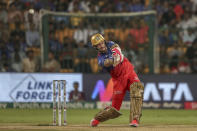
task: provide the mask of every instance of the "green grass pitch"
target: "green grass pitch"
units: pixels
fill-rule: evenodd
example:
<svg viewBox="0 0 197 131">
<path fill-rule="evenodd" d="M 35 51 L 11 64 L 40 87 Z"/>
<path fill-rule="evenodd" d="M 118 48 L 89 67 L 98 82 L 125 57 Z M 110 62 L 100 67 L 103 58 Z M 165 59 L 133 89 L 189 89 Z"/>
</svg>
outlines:
<svg viewBox="0 0 197 131">
<path fill-rule="evenodd" d="M 11 131 L 11 129 L 5 129 L 5 126 L 19 125 L 26 126 L 38 126 L 42 127 L 52 125 L 52 113 L 53 115 L 52 109 L 0 109 L 0 130 L 3 131 Z M 143 115 L 141 119 L 141 123 L 140 126 L 144 126 L 144 127 L 148 126 L 169 125 L 167 126 L 174 125 L 184 125 L 188 126 L 193 125 L 197 125 L 197 111 L 195 110 L 172 110 L 168 109 L 164 110 L 154 109 L 143 109 Z M 68 126 L 75 126 L 79 125 L 85 126 L 89 128 L 89 123 L 90 121 L 93 117 L 99 110 L 95 109 L 67 109 L 67 120 Z M 118 118 L 104 122 L 100 125 L 110 125 L 115 126 L 120 125 L 127 126 L 129 123 L 129 110 L 119 110 L 124 114 Z M 15 129 L 15 131 L 19 131 L 20 130 L 24 131 L 23 129 L 19 129 L 19 130 Z M 47 129 L 47 131 L 50 131 L 50 129 Z M 32 129 L 33 130 L 39 130 L 37 129 Z M 40 131 L 45 131 L 44 129 Z M 196 126 L 195 129 L 197 129 Z"/>
</svg>

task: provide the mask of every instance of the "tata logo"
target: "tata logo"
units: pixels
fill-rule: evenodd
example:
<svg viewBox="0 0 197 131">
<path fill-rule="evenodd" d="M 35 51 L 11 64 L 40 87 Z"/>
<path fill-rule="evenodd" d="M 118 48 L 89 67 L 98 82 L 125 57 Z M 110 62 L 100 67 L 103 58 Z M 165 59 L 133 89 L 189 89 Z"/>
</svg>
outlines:
<svg viewBox="0 0 197 131">
<path fill-rule="evenodd" d="M 193 101 L 194 99 L 191 92 L 189 87 L 187 83 L 177 83 L 177 84 L 172 82 L 168 83 L 164 83 L 160 82 L 161 83 L 145 83 L 144 97 L 144 101 L 165 101 L 182 101 L 180 100 L 187 101 Z M 96 99 L 97 95 L 99 94 L 100 101 L 110 101 L 112 97 L 113 91 L 113 84 L 112 79 L 110 79 L 107 84 L 106 89 L 104 83 L 102 80 L 98 80 L 96 84 L 93 92 L 91 97 L 92 97 L 93 100 Z"/>
<path fill-rule="evenodd" d="M 33 76 L 29 75 L 27 76 L 12 89 L 14 90 L 11 90 L 10 94 L 9 94 L 12 100 L 16 102 L 32 102 L 51 101 L 52 99 L 52 82 L 42 81 L 37 81 Z"/>
<path fill-rule="evenodd" d="M 144 101 L 148 101 L 152 98 L 153 101 L 182 101 L 180 100 L 189 101 L 193 101 L 193 97 L 189 87 L 187 83 L 177 83 L 179 84 L 173 83 L 158 83 L 158 87 L 156 83 L 148 83 L 145 85 L 144 96 Z"/>
</svg>

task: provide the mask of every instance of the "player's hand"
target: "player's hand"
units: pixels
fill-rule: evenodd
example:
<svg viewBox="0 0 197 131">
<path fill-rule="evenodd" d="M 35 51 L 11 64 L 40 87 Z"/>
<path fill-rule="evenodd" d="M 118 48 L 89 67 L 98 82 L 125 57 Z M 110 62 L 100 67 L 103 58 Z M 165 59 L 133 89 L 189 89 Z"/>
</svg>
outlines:
<svg viewBox="0 0 197 131">
<path fill-rule="evenodd" d="M 116 54 L 115 55 L 111 55 L 113 56 L 113 61 L 114 59 L 113 65 L 114 67 L 120 63 L 121 62 L 120 59 L 120 55 Z"/>
<path fill-rule="evenodd" d="M 113 65 L 114 67 L 123 61 L 124 57 L 124 55 L 122 53 L 120 48 L 118 47 L 114 48 L 112 50 L 112 56 L 114 60 L 114 64 Z"/>
</svg>

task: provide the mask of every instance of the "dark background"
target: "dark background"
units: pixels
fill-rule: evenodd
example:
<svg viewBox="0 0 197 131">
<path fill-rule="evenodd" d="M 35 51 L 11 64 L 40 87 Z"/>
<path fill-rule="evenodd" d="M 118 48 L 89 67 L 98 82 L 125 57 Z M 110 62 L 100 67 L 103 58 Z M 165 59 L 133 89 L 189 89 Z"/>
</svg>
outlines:
<svg viewBox="0 0 197 131">
<path fill-rule="evenodd" d="M 139 77 L 141 81 L 145 84 L 148 82 L 154 82 L 157 86 L 159 82 L 171 82 L 176 83 L 176 89 L 171 91 L 172 95 L 172 99 L 177 88 L 177 84 L 182 82 L 187 83 L 189 87 L 191 92 L 195 102 L 196 100 L 197 102 L 197 86 L 196 88 L 197 82 L 197 75 L 140 75 Z M 83 77 L 83 90 L 85 93 L 87 102 L 88 101 L 94 101 L 92 100 L 91 100 L 91 96 L 97 81 L 99 80 L 103 80 L 106 86 L 110 77 L 108 74 L 100 74 L 96 75 L 92 74 L 84 74 Z M 158 90 L 160 94 L 161 98 L 163 98 L 163 90 L 158 89 Z M 124 100 L 129 100 L 129 96 L 128 92 L 127 92 Z M 100 100 L 99 99 L 99 94 L 95 100 L 96 101 Z M 161 102 L 165 102 L 163 101 L 161 100 Z M 184 100 L 181 101 L 184 102 Z"/>
</svg>

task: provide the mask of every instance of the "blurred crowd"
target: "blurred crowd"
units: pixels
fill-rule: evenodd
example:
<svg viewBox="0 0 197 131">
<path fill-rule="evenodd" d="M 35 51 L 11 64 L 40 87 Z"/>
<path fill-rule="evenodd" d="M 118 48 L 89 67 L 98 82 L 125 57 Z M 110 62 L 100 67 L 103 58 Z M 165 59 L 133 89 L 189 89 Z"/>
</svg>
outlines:
<svg viewBox="0 0 197 131">
<path fill-rule="evenodd" d="M 135 18 L 128 22 L 122 21 L 122 19 L 116 19 L 106 18 L 97 22 L 99 20 L 84 19 L 80 17 L 71 17 L 69 20 L 63 17 L 54 17 L 50 16 L 48 22 L 49 27 L 48 42 L 48 58 L 42 66 L 41 61 L 41 46 L 40 41 L 41 37 L 41 33 L 39 29 L 40 23 L 40 18 L 39 11 L 43 9 L 60 12 L 75 13 L 117 13 L 136 12 L 154 10 L 157 12 L 157 37 L 160 51 L 160 74 L 166 74 L 189 73 L 197 73 L 197 39 L 196 35 L 197 21 L 197 0 L 0 0 L 0 72 L 74 72 L 97 73 L 99 69 L 97 65 L 96 52 L 90 45 L 89 40 L 91 35 L 98 32 L 104 34 L 106 40 L 111 40 L 117 42 L 121 47 L 124 53 L 135 66 L 138 73 L 146 74 L 150 73 L 149 64 L 148 66 L 149 61 L 145 59 L 148 55 L 149 41 L 149 26 L 146 19 L 141 19 Z"/>
</svg>

